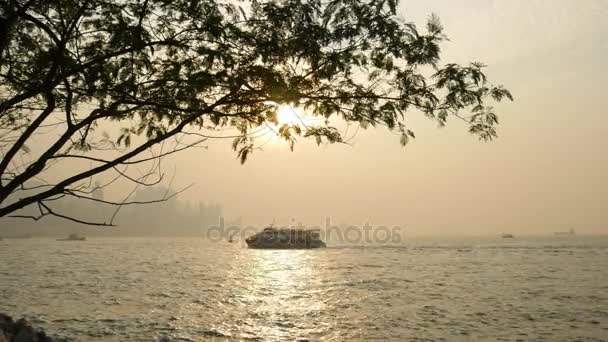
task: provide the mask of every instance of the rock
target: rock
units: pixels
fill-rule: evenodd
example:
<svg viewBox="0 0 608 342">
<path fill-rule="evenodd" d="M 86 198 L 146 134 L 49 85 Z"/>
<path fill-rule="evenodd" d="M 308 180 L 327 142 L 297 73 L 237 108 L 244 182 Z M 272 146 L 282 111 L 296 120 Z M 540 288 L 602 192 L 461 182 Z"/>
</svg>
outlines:
<svg viewBox="0 0 608 342">
<path fill-rule="evenodd" d="M 42 330 L 36 330 L 26 319 L 20 319 L 16 322 L 8 315 L 0 313 L 0 342 L 53 342 L 53 339 L 46 335 L 46 333 Z"/>
<path fill-rule="evenodd" d="M 36 334 L 31 324 L 24 319 L 20 319 L 15 323 L 16 328 L 16 332 L 14 338 L 13 336 L 12 342 L 37 342 Z"/>
<path fill-rule="evenodd" d="M 171 341 L 170 337 L 169 337 L 165 335 L 161 335 L 159 336 L 155 339 L 156 341 L 157 342 L 169 342 Z"/>
<path fill-rule="evenodd" d="M 5 335 L 5 339 L 9 339 L 6 336 L 7 334 L 12 332 L 12 328 L 14 324 L 13 319 L 9 316 L 5 314 L 1 313 L 0 314 L 0 331 L 6 333 Z"/>
</svg>

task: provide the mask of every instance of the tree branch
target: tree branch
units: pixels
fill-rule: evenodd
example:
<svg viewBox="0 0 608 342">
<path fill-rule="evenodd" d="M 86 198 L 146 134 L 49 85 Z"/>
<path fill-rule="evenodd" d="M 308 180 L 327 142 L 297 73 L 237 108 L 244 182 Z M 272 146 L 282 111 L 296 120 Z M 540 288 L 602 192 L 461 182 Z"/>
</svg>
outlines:
<svg viewBox="0 0 608 342">
<path fill-rule="evenodd" d="M 23 146 L 30 137 L 38 128 L 42 123 L 51 113 L 55 108 L 55 99 L 54 95 L 49 93 L 47 96 L 47 106 L 43 112 L 31 123 L 19 138 L 7 152 L 0 163 L 0 175 L 3 175 L 12 159 Z M 4 190 L 0 182 L 0 202 L 9 195 L 4 196 Z"/>
<path fill-rule="evenodd" d="M 173 129 L 152 139 L 141 145 L 137 148 L 117 158 L 112 161 L 89 170 L 67 178 L 57 184 L 52 188 L 48 190 L 19 200 L 0 209 L 0 218 L 24 207 L 49 197 L 60 193 L 64 191 L 66 187 L 76 182 L 90 177 L 108 170 L 130 159 L 151 147 L 179 133 L 188 125 L 204 114 L 202 112 L 197 115 L 192 115 L 186 118 Z M 207 108 L 204 112 L 211 112 L 217 107 L 223 104 L 232 94 L 228 94 Z M 21 178 L 25 173 L 16 177 L 8 184 L 22 182 Z M 38 169 L 33 169 L 26 175 L 27 179 L 31 178 L 35 173 L 31 174 Z M 75 126 L 75 127 L 86 123 L 85 119 Z M 50 155 L 45 158 L 38 161 L 49 159 Z M 8 190 L 4 198 L 10 194 Z"/>
</svg>

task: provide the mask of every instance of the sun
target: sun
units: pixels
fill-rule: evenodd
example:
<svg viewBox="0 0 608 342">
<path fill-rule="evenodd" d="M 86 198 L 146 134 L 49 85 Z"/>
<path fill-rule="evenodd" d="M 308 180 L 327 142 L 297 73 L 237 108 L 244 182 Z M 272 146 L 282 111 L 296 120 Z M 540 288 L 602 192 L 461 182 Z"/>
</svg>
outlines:
<svg viewBox="0 0 608 342">
<path fill-rule="evenodd" d="M 293 106 L 289 105 L 280 105 L 277 110 L 277 120 L 279 126 L 288 125 L 299 125 L 303 124 L 303 118 L 296 110 Z"/>
</svg>

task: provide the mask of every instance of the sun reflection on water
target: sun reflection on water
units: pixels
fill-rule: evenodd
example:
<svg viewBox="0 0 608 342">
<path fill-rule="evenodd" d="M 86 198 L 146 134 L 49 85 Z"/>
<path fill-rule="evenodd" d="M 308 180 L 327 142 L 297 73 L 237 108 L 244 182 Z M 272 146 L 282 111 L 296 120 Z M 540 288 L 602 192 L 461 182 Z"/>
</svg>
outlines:
<svg viewBox="0 0 608 342">
<path fill-rule="evenodd" d="M 302 331 L 303 335 L 309 336 L 314 333 L 315 328 L 302 323 L 301 318 L 314 317 L 321 311 L 325 305 L 320 295 L 311 290 L 310 283 L 315 281 L 316 274 L 313 267 L 316 254 L 305 251 L 283 250 L 261 251 L 251 251 L 253 255 L 251 283 L 248 292 L 249 299 L 257 302 L 253 315 L 266 323 L 257 325 L 261 330 L 259 335 L 275 338 L 285 338 L 290 336 L 295 328 Z"/>
</svg>

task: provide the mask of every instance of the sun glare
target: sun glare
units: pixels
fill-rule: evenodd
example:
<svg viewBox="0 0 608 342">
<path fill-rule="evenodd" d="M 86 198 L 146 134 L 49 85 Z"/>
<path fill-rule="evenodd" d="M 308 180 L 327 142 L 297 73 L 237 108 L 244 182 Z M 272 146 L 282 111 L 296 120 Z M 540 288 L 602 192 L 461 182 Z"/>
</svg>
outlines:
<svg viewBox="0 0 608 342">
<path fill-rule="evenodd" d="M 320 125 L 322 121 L 304 109 L 288 104 L 279 104 L 276 109 L 276 115 L 277 123 L 268 125 L 269 130 L 268 134 L 274 136 L 268 140 L 283 143 L 286 139 L 279 134 L 280 128 L 286 125 L 291 126 L 298 126 L 302 133 L 306 132 L 310 127 L 314 127 Z"/>
<path fill-rule="evenodd" d="M 298 124 L 299 125 L 303 124 L 304 119 L 296 110 L 293 106 L 289 105 L 280 105 L 277 110 L 277 115 L 278 125 L 281 126 L 286 124 L 289 125 L 294 125 Z"/>
</svg>

